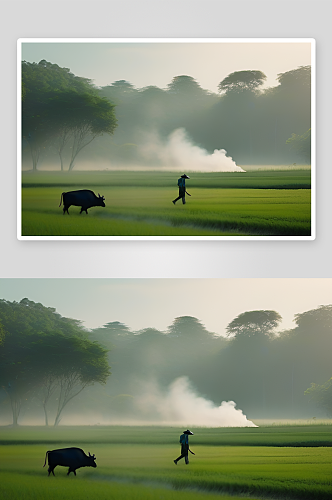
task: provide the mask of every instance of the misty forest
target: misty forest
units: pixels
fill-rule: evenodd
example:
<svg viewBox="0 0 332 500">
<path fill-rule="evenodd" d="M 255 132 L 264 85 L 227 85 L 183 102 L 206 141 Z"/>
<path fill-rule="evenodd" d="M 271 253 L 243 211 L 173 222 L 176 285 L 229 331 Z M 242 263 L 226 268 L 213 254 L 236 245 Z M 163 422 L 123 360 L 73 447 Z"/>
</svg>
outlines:
<svg viewBox="0 0 332 500">
<path fill-rule="evenodd" d="M 282 319 L 278 312 L 271 310 L 245 311 L 228 323 L 224 337 L 208 331 L 199 319 L 189 316 L 177 317 L 164 332 L 149 326 L 139 331 L 132 331 L 128 326 L 117 321 L 111 321 L 101 327 L 89 330 L 83 327 L 80 321 L 60 316 L 56 310 L 25 298 L 18 302 L 0 301 L 0 392 L 1 424 L 36 423 L 57 426 L 61 421 L 65 424 L 103 424 L 192 422 L 201 426 L 251 426 L 247 419 L 306 419 L 332 417 L 332 376 L 330 363 L 332 320 L 332 305 L 321 306 L 294 316 L 294 328 L 281 332 L 278 327 Z"/>
<path fill-rule="evenodd" d="M 186 75 L 174 76 L 165 89 L 154 86 L 136 88 L 133 82 L 120 80 L 103 87 L 96 87 L 90 79 L 75 76 L 68 68 L 62 68 L 45 60 L 36 63 L 22 62 L 22 132 L 23 166 L 26 170 L 50 167 L 54 170 L 70 170 L 84 166 L 88 169 L 119 168 L 125 165 L 158 167 L 176 164 L 179 144 L 186 141 L 209 154 L 222 150 L 238 164 L 247 165 L 310 164 L 311 122 L 311 66 L 302 66 L 278 75 L 278 86 L 261 89 L 267 76 L 260 70 L 245 70 L 232 73 L 218 83 L 218 93 L 204 90 L 194 77 Z M 175 135 L 177 142 L 171 151 L 166 151 Z M 195 167 L 190 163 L 186 169 Z"/>
</svg>

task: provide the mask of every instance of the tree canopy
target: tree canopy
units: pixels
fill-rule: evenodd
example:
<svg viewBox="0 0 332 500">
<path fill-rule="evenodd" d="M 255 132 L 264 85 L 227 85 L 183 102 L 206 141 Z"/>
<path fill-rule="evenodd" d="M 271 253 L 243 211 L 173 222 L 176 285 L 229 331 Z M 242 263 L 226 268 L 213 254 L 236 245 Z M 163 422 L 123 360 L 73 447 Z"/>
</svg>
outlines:
<svg viewBox="0 0 332 500">
<path fill-rule="evenodd" d="M 36 95 L 51 91 L 61 91 L 74 90 L 79 93 L 85 93 L 87 92 L 97 94 L 97 89 L 92 83 L 91 79 L 79 77 L 70 72 L 70 69 L 60 67 L 45 60 L 42 60 L 38 63 L 30 63 L 26 61 L 22 61 L 22 80 L 27 96 L 30 94 Z"/>
<path fill-rule="evenodd" d="M 97 343 L 90 341 L 87 337 L 87 333 L 79 321 L 63 317 L 54 309 L 24 298 L 19 303 L 0 300 L 0 323 L 3 327 L 3 341 L 0 346 L 0 384 L 10 400 L 13 416 L 13 424 L 17 425 L 23 401 L 33 395 L 40 394 L 42 399 L 47 422 L 46 406 L 51 396 L 56 393 L 58 397 L 58 407 L 55 419 L 55 426 L 59 422 L 61 413 L 68 402 L 87 386 L 96 383 L 105 384 L 110 373 L 107 361 L 107 351 Z"/>
<path fill-rule="evenodd" d="M 311 383 L 311 386 L 303 393 L 309 396 L 310 400 L 314 402 L 325 411 L 328 416 L 332 418 L 332 377 L 328 381 L 320 385 L 315 383 Z"/>
<path fill-rule="evenodd" d="M 295 313 L 294 320 L 297 326 L 296 331 L 301 332 L 302 336 L 306 331 L 310 335 L 315 329 L 322 335 L 330 335 L 332 328 L 332 305 L 323 305 L 311 310 L 296 314 Z"/>
<path fill-rule="evenodd" d="M 181 94 L 187 96 L 200 96 L 206 92 L 198 83 L 193 77 L 186 75 L 181 75 L 179 76 L 175 76 L 172 80 L 167 86 L 167 91 L 174 94 Z"/>
<path fill-rule="evenodd" d="M 22 89 L 24 89 L 24 98 L 22 102 L 22 133 L 23 139 L 29 145 L 32 157 L 33 169 L 36 170 L 42 148 L 48 145 L 53 146 L 59 154 L 62 170 L 64 169 L 63 162 L 63 154 L 66 146 L 70 143 L 71 147 L 71 155 L 69 163 L 69 170 L 73 169 L 75 160 L 80 151 L 89 144 L 98 136 L 104 134 L 112 135 L 117 125 L 113 104 L 107 98 L 99 96 L 96 88 L 92 85 L 91 80 L 75 76 L 67 69 L 43 60 L 39 64 L 22 62 Z"/>
<path fill-rule="evenodd" d="M 263 84 L 267 77 L 264 73 L 258 70 L 246 70 L 244 71 L 238 71 L 232 73 L 226 77 L 219 83 L 218 88 L 221 93 L 250 91 L 254 91 Z"/>
<path fill-rule="evenodd" d="M 305 88 L 310 90 L 311 86 L 311 65 L 306 66 L 301 66 L 297 68 L 287 72 L 278 74 L 277 79 L 280 85 L 278 89 L 279 90 L 293 89 L 297 93 L 300 87 Z"/>
<path fill-rule="evenodd" d="M 294 150 L 309 163 L 311 163 L 311 128 L 303 134 L 301 136 L 293 133 L 291 137 L 285 143 L 290 144 L 293 150 Z"/>
<path fill-rule="evenodd" d="M 250 311 L 242 313 L 229 323 L 226 329 L 228 336 L 246 336 L 250 337 L 256 335 L 269 335 L 278 325 L 282 319 L 280 315 L 276 311 L 268 310 L 259 310 L 255 311 Z"/>
</svg>

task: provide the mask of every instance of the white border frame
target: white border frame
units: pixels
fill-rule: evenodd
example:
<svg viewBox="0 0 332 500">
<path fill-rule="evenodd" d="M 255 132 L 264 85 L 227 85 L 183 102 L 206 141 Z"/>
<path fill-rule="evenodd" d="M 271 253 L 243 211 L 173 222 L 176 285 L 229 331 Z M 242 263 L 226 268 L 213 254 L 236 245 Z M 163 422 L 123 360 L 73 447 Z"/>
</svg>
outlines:
<svg viewBox="0 0 332 500">
<path fill-rule="evenodd" d="M 316 40 L 312 38 L 19 38 L 17 42 L 17 240 L 61 240 L 74 241 L 78 240 L 108 241 L 120 240 L 125 241 L 150 241 L 165 241 L 169 240 L 176 241 L 206 241 L 210 240 L 217 241 L 246 241 L 251 240 L 255 241 L 280 240 L 302 241 L 315 240 L 316 236 Z M 311 166 L 311 236 L 306 236 L 22 236 L 22 173 L 21 108 L 21 48 L 23 43 L 311 43 L 311 49 Z"/>
</svg>

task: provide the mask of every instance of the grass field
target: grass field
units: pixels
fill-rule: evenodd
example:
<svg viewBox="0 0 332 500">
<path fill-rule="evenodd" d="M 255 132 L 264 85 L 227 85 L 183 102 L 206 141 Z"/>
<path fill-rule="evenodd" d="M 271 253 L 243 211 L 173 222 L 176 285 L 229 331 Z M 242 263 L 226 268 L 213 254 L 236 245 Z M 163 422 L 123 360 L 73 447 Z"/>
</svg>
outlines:
<svg viewBox="0 0 332 500">
<path fill-rule="evenodd" d="M 182 460 L 176 467 L 173 462 L 180 452 L 178 441 L 182 428 L 157 427 L 92 427 L 60 428 L 24 427 L 20 428 L 0 427 L 0 498 L 8 500 L 31 500 L 90 499 L 181 500 L 206 500 L 214 498 L 257 498 L 304 499 L 332 499 L 331 467 L 332 463 L 332 446 L 331 425 L 289 426 L 266 426 L 254 428 L 220 428 L 216 429 L 196 428 L 190 444 L 195 456 L 190 455 L 190 465 L 185 465 Z M 55 468 L 55 477 L 47 477 L 47 467 L 43 468 L 46 451 L 67 446 L 77 446 L 96 455 L 97 468 L 83 468 L 67 477 L 67 469 L 63 467 Z"/>
<path fill-rule="evenodd" d="M 118 171 L 100 172 L 22 172 L 22 236 L 187 236 L 311 236 L 311 170 L 289 170 L 249 171 L 245 173 L 194 173 L 186 184 L 191 196 L 184 207 L 179 201 L 175 206 L 170 202 L 177 196 L 177 174 L 173 172 L 122 172 Z M 96 207 L 89 210 L 89 214 L 79 214 L 80 207 L 70 207 L 70 216 L 64 215 L 59 205 L 62 192 L 86 188 L 105 196 L 106 208 Z"/>
</svg>

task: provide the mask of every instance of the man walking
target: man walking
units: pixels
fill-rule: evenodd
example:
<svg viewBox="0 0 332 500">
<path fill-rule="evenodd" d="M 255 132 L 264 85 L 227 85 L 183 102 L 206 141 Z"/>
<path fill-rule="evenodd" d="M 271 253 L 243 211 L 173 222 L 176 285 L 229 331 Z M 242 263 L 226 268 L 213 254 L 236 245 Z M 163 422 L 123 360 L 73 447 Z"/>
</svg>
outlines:
<svg viewBox="0 0 332 500">
<path fill-rule="evenodd" d="M 186 203 L 185 198 L 185 194 L 187 194 L 190 196 L 191 196 L 186 190 L 185 183 L 185 179 L 190 179 L 190 177 L 185 174 L 183 174 L 178 180 L 179 192 L 179 196 L 174 200 L 172 202 L 175 206 L 176 201 L 177 201 L 182 198 L 182 203 L 184 204 Z"/>
<path fill-rule="evenodd" d="M 177 463 L 180 459 L 185 458 L 185 463 L 189 465 L 188 452 L 188 451 L 194 455 L 196 455 L 189 448 L 189 444 L 188 435 L 195 435 L 191 431 L 187 429 L 180 437 L 181 449 L 181 454 L 178 458 L 174 460 L 174 462 L 177 466 Z"/>
</svg>

